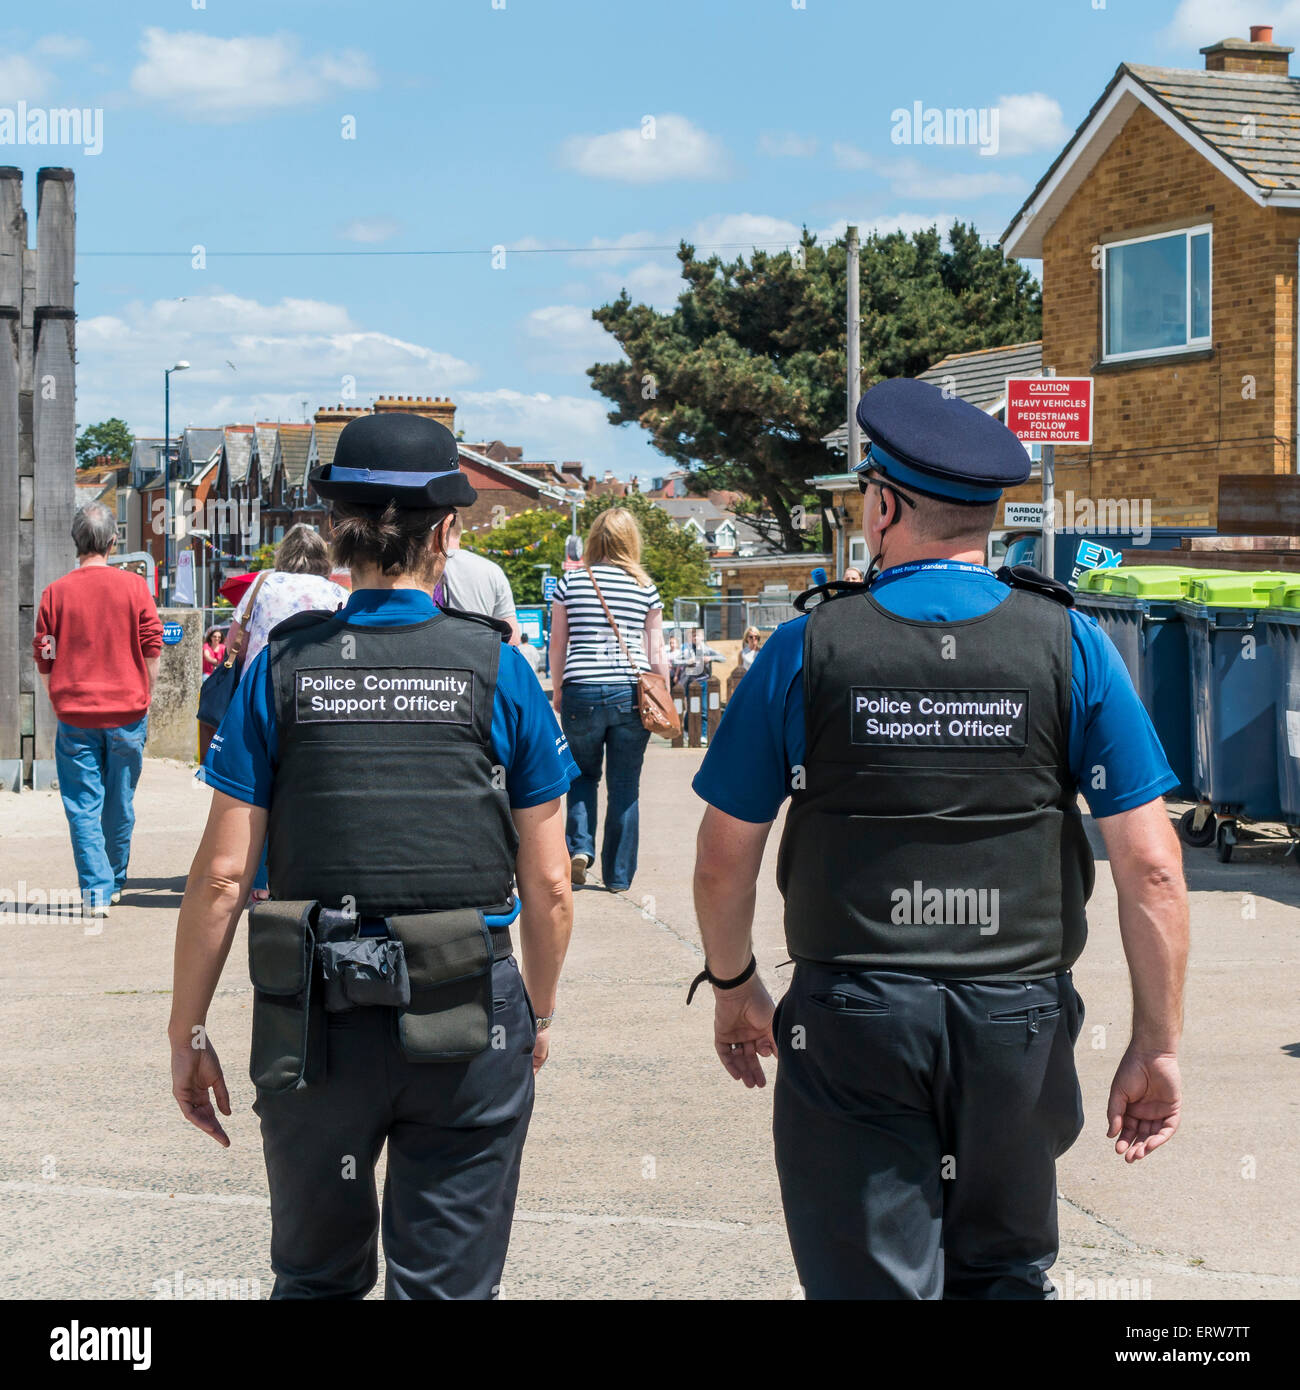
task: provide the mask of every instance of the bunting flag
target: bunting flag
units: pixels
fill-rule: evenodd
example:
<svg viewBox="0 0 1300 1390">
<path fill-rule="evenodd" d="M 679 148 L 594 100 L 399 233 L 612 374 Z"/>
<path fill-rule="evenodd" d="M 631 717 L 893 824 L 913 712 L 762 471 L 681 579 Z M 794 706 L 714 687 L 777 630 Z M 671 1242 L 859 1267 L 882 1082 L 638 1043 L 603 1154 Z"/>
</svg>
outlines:
<svg viewBox="0 0 1300 1390">
<path fill-rule="evenodd" d="M 516 557 L 538 550 L 546 538 L 545 536 L 523 546 L 512 548 L 473 547 L 473 552 L 480 555 Z M 567 530 L 570 525 L 570 520 L 559 515 L 549 529 L 552 533 L 561 529 Z M 471 533 L 501 529 L 492 523 L 487 522 L 468 528 Z M 515 515 L 530 515 L 535 509 L 527 509 Z"/>
</svg>

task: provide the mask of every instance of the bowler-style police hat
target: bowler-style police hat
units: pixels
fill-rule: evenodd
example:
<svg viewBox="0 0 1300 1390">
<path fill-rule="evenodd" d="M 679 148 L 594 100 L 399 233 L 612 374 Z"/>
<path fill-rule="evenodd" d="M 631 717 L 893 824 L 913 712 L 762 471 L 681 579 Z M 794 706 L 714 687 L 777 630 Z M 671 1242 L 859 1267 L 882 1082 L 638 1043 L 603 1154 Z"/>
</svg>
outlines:
<svg viewBox="0 0 1300 1390">
<path fill-rule="evenodd" d="M 1004 488 L 1024 483 L 1030 476 L 1031 460 L 1022 442 L 997 419 L 958 397 L 949 397 L 935 385 L 915 379 L 897 379 L 880 382 L 863 395 L 855 413 L 870 443 L 865 461 L 854 469 L 862 477 L 875 472 L 904 489 L 944 501 L 974 505 L 998 501 Z"/>
<path fill-rule="evenodd" d="M 459 466 L 459 450 L 454 436 L 444 425 L 422 416 L 399 412 L 387 412 L 354 418 L 341 430 L 332 463 L 312 470 L 309 480 L 322 499 L 368 505 L 394 504 L 409 509 L 468 507 L 478 495 Z"/>
</svg>

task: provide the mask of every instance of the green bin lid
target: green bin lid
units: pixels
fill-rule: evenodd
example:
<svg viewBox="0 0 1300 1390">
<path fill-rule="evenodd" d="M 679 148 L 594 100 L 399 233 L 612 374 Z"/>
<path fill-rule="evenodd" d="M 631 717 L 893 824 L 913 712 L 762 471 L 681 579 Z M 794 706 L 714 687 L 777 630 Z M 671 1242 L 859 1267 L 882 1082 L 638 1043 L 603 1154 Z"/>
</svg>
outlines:
<svg viewBox="0 0 1300 1390">
<path fill-rule="evenodd" d="M 1286 611 L 1300 611 L 1300 574 L 1294 574 L 1287 580 L 1273 585 L 1268 592 L 1268 602 L 1270 608 Z"/>
<path fill-rule="evenodd" d="M 1262 608 L 1269 607 L 1273 590 L 1282 585 L 1300 583 L 1300 574 L 1260 571 L 1202 571 L 1199 575 L 1193 576 L 1188 587 L 1187 598 L 1192 602 L 1209 607 Z"/>
<path fill-rule="evenodd" d="M 1193 578 L 1228 573 L 1224 571 L 1174 565 L 1153 565 L 1149 566 L 1122 566 L 1089 570 L 1079 577 L 1077 588 L 1079 593 L 1102 593 L 1122 597 L 1173 600 L 1185 597 Z"/>
<path fill-rule="evenodd" d="M 1077 591 L 1081 593 L 1096 593 L 1104 591 L 1106 578 L 1113 572 L 1113 568 L 1096 568 L 1085 571 L 1077 578 Z"/>
<path fill-rule="evenodd" d="M 1178 599 L 1185 595 L 1191 578 L 1197 574 L 1195 570 L 1179 566 L 1144 566 L 1122 567 L 1103 572 L 1107 575 L 1103 585 L 1103 592 L 1119 596 L 1152 599 Z"/>
</svg>

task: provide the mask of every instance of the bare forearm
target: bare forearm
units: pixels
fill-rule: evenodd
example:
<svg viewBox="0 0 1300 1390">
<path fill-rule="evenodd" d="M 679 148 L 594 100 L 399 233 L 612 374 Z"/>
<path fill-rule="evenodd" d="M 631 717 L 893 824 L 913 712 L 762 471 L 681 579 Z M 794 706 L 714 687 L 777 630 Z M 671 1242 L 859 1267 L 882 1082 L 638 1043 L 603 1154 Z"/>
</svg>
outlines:
<svg viewBox="0 0 1300 1390">
<path fill-rule="evenodd" d="M 1183 985 L 1188 949 L 1188 904 L 1180 847 L 1163 802 L 1157 799 L 1131 810 L 1098 820 L 1118 896 L 1120 929 L 1133 987 L 1133 1045 L 1143 1052 L 1175 1052 L 1181 1035 Z"/>
<path fill-rule="evenodd" d="M 557 799 L 542 806 L 513 812 L 520 838 L 516 862 L 516 873 L 521 904 L 520 926 L 524 979 L 535 1009 L 543 1017 L 555 1010 L 558 982 L 572 930 L 572 896 L 567 849 L 564 841 L 562 803 Z"/>
<path fill-rule="evenodd" d="M 145 657 L 145 665 L 148 678 L 149 688 L 151 694 L 156 685 L 160 666 L 160 656 Z"/>
<path fill-rule="evenodd" d="M 555 1010 L 559 980 L 572 929 L 572 898 L 569 892 L 561 896 L 554 893 L 540 897 L 535 893 L 524 898 L 520 917 L 523 958 L 522 970 L 531 1000 L 539 1016 L 547 1016 Z"/>
<path fill-rule="evenodd" d="M 1145 1052 L 1175 1052 L 1182 1033 L 1183 991 L 1189 940 L 1189 921 L 1187 895 L 1181 874 L 1165 869 L 1151 869 L 1141 882 L 1126 893 L 1121 891 L 1119 912 L 1121 935 L 1132 981 L 1133 999 L 1133 1044 Z"/>
<path fill-rule="evenodd" d="M 173 1000 L 168 1032 L 173 1043 L 192 1038 L 194 1028 L 206 1025 L 207 1013 L 226 961 L 249 884 L 212 872 L 197 861 L 192 867 L 179 915 L 174 957 Z"/>
<path fill-rule="evenodd" d="M 752 954 L 752 927 L 756 895 L 756 882 L 770 825 L 757 825 L 739 821 L 709 806 L 698 831 L 694 887 L 695 906 L 708 968 L 719 978 L 729 979 L 745 971 Z"/>
<path fill-rule="evenodd" d="M 227 957 L 241 910 L 255 875 L 266 833 L 267 811 L 214 791 L 207 826 L 190 870 L 178 920 L 174 960 L 173 1004 L 168 1032 L 173 1042 L 191 1039 L 193 1029 L 206 1023 L 207 1012 Z"/>
<path fill-rule="evenodd" d="M 706 961 L 713 974 L 723 979 L 733 978 L 745 969 L 752 955 L 752 927 L 756 896 L 754 884 L 740 889 L 697 865 L 694 883 L 695 906 Z"/>
</svg>

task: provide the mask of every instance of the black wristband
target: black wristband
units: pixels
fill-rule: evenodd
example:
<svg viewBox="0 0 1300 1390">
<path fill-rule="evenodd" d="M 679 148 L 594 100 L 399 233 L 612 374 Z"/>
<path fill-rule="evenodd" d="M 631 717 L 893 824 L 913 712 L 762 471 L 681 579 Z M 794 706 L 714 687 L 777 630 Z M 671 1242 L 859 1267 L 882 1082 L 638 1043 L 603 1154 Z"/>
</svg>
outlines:
<svg viewBox="0 0 1300 1390">
<path fill-rule="evenodd" d="M 736 988 L 750 979 L 756 972 L 756 958 L 751 954 L 750 962 L 742 973 L 734 978 L 725 980 L 715 977 L 707 967 L 692 981 L 688 994 L 687 1005 L 689 1006 L 699 985 L 708 980 L 716 989 L 725 990 Z"/>
</svg>

